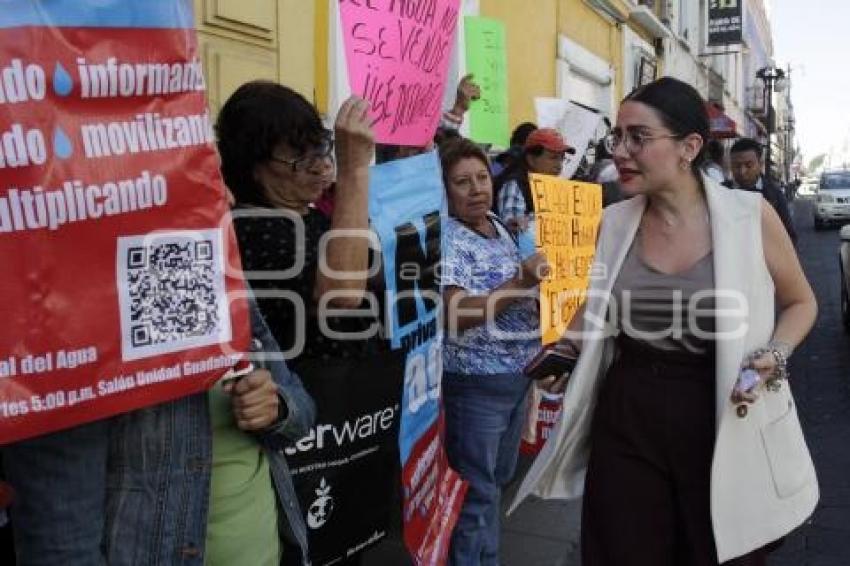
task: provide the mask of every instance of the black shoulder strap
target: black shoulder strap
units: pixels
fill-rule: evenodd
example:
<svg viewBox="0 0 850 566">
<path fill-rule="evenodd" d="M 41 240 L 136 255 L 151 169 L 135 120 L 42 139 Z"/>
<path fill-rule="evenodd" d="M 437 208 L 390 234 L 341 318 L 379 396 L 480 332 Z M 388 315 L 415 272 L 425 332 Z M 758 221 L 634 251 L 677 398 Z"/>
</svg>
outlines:
<svg viewBox="0 0 850 566">
<path fill-rule="evenodd" d="M 514 243 L 518 248 L 518 239 L 516 235 L 509 229 L 498 215 L 492 214 L 487 217 L 493 221 L 497 228 L 497 231 L 499 231 L 499 227 L 509 236 Z"/>
</svg>

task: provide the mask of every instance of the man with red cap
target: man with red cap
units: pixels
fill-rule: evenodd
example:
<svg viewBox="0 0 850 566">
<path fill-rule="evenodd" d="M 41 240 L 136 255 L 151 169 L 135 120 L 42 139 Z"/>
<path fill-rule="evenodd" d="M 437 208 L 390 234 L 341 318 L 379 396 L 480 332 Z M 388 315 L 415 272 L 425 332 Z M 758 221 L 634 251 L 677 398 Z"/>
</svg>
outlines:
<svg viewBox="0 0 850 566">
<path fill-rule="evenodd" d="M 566 154 L 575 154 L 575 149 L 568 144 L 557 130 L 550 128 L 541 128 L 532 132 L 525 142 L 523 159 L 518 161 L 516 165 L 505 170 L 495 179 L 496 209 L 499 216 L 513 231 L 523 230 L 527 224 L 528 216 L 534 211 L 528 175 L 534 173 L 557 176 L 561 173 Z"/>
</svg>

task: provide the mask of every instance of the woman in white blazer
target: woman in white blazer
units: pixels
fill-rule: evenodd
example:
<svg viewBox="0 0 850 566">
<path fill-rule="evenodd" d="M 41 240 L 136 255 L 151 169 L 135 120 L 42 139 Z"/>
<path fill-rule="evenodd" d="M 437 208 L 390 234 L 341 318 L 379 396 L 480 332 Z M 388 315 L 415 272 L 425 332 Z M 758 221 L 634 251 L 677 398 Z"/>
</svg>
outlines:
<svg viewBox="0 0 850 566">
<path fill-rule="evenodd" d="M 625 194 L 635 197 L 607 208 L 600 229 L 594 274 L 584 309 L 568 338 L 582 350 L 575 370 L 567 383 L 561 420 L 521 486 L 514 507 L 527 496 L 575 498 L 583 495 L 582 550 L 584 566 L 764 565 L 766 548 L 804 521 L 812 513 L 819 495 L 813 465 L 802 435 L 787 377 L 786 361 L 816 320 L 816 302 L 792 245 L 775 212 L 756 194 L 728 190 L 699 172 L 709 127 L 703 101 L 692 86 L 664 77 L 631 93 L 623 102 L 609 140 Z M 759 381 L 750 393 L 735 393 L 742 367 L 757 370 Z"/>
</svg>

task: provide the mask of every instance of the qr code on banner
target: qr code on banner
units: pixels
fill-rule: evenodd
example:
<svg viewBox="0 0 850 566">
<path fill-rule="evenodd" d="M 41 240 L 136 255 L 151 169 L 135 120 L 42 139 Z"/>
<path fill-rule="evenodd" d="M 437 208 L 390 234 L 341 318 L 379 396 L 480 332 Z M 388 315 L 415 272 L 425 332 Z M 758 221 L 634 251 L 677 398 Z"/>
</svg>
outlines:
<svg viewBox="0 0 850 566">
<path fill-rule="evenodd" d="M 119 238 L 117 259 L 123 360 L 127 361 L 229 341 L 231 337 L 229 306 L 225 290 L 221 234 L 219 230 L 161 233 Z"/>
</svg>

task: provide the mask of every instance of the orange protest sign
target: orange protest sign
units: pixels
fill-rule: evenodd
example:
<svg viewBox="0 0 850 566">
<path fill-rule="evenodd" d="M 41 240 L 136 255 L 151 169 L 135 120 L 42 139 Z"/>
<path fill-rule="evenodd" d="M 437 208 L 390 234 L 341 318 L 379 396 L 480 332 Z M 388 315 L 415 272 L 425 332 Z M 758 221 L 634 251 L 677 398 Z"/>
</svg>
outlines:
<svg viewBox="0 0 850 566">
<path fill-rule="evenodd" d="M 565 331 L 569 322 L 583 302 L 591 273 L 599 225 L 602 213 L 602 190 L 600 185 L 573 181 L 551 176 L 530 174 L 530 182 L 536 221 L 535 241 L 538 250 L 546 256 L 552 270 L 551 275 L 540 284 L 540 310 L 542 343 L 548 344 L 556 341 Z"/>
</svg>

